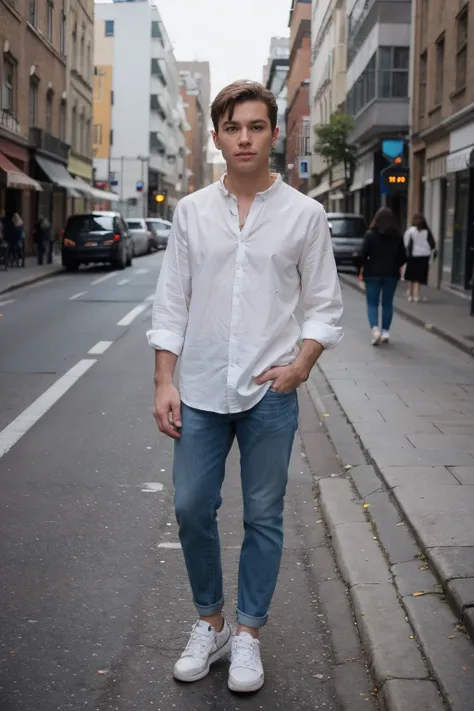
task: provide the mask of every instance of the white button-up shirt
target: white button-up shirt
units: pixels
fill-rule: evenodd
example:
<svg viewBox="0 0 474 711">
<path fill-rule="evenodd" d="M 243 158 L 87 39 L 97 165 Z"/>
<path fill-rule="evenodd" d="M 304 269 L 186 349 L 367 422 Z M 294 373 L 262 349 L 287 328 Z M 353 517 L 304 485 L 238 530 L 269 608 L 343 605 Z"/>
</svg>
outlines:
<svg viewBox="0 0 474 711">
<path fill-rule="evenodd" d="M 167 350 L 179 356 L 179 387 L 182 401 L 190 407 L 218 413 L 233 413 L 248 410 L 260 401 L 270 384 L 257 385 L 253 379 L 271 366 L 289 364 L 296 358 L 299 339 L 313 339 L 329 349 L 335 346 L 343 336 L 339 325 L 343 307 L 326 215 L 322 205 L 285 184 L 280 176 L 267 191 L 257 194 L 242 231 L 239 225 L 238 202 L 225 188 L 223 180 L 182 199 L 176 209 L 162 268 L 159 276 L 153 309 L 152 328 L 147 334 L 149 344 L 156 349 Z M 300 328 L 295 315 L 300 298 L 304 306 L 304 321 Z"/>
</svg>

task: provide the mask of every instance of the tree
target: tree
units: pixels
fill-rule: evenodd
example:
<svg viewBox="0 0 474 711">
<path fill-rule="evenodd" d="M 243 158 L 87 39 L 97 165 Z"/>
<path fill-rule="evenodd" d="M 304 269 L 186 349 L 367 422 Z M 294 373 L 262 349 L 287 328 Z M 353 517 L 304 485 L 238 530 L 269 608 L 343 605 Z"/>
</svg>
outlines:
<svg viewBox="0 0 474 711">
<path fill-rule="evenodd" d="M 352 181 L 354 171 L 356 156 L 356 151 L 355 146 L 349 143 L 349 136 L 353 129 L 354 123 L 352 116 L 341 112 L 337 112 L 331 115 L 329 123 L 318 126 L 315 129 L 317 140 L 315 146 L 315 151 L 321 155 L 326 161 L 330 170 L 342 163 L 344 167 L 345 184 L 344 189 L 344 198 L 346 212 L 349 198 L 349 192 Z"/>
</svg>

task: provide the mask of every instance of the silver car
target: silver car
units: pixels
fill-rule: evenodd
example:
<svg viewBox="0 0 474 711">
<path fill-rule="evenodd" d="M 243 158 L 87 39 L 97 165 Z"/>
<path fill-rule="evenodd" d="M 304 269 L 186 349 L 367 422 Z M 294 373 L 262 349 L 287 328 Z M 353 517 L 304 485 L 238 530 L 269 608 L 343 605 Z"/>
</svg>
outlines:
<svg viewBox="0 0 474 711">
<path fill-rule="evenodd" d="M 132 238 L 134 251 L 134 256 L 146 254 L 151 252 L 152 246 L 153 236 L 144 218 L 127 218 L 126 221 Z"/>
<path fill-rule="evenodd" d="M 145 221 L 153 236 L 153 245 L 156 250 L 165 249 L 168 243 L 168 239 L 172 224 L 172 223 L 161 218 L 147 218 Z"/>
</svg>

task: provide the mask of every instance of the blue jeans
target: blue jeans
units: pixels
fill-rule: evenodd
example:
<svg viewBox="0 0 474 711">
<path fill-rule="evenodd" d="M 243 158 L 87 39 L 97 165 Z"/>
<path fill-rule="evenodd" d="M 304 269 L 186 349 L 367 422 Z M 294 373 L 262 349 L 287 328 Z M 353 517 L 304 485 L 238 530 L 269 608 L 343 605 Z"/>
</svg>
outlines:
<svg viewBox="0 0 474 711">
<path fill-rule="evenodd" d="M 382 329 L 389 331 L 393 317 L 393 302 L 398 282 L 398 278 L 386 277 L 365 277 L 366 293 L 368 317 L 370 328 L 379 327 L 379 308 L 380 296 L 382 296 Z"/>
<path fill-rule="evenodd" d="M 236 436 L 240 451 L 244 530 L 239 569 L 237 619 L 240 624 L 254 628 L 262 627 L 266 622 L 279 571 L 283 545 L 283 512 L 290 457 L 298 420 L 298 402 L 296 392 L 282 394 L 269 390 L 258 404 L 247 411 L 235 414 L 220 414 L 194 409 L 183 404 L 181 437 L 175 444 L 173 474 L 175 490 L 175 507 L 180 539 L 197 612 L 202 616 L 211 616 L 222 609 L 224 602 L 220 547 L 217 519 L 217 512 L 221 505 L 221 488 L 224 480 L 226 459 Z"/>
</svg>

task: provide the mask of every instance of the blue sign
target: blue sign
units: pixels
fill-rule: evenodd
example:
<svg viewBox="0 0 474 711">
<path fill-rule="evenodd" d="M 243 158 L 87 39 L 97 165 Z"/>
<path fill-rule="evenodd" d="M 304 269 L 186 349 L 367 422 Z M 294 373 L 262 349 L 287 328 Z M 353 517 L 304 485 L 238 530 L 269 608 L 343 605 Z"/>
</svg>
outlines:
<svg viewBox="0 0 474 711">
<path fill-rule="evenodd" d="M 138 192 L 142 192 L 144 188 L 144 184 L 143 181 L 137 181 L 136 186 L 136 191 Z"/>
<path fill-rule="evenodd" d="M 299 162 L 299 178 L 302 179 L 308 179 L 309 177 L 309 159 L 300 159 Z"/>
<path fill-rule="evenodd" d="M 404 140 L 382 140 L 382 152 L 387 159 L 392 161 L 396 158 L 403 155 L 404 149 Z"/>
</svg>

